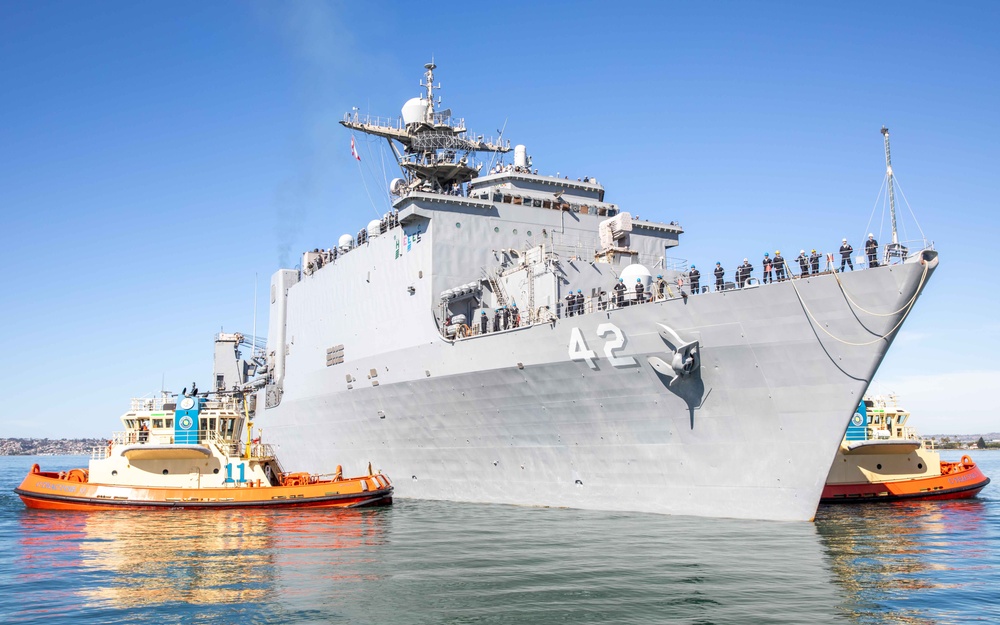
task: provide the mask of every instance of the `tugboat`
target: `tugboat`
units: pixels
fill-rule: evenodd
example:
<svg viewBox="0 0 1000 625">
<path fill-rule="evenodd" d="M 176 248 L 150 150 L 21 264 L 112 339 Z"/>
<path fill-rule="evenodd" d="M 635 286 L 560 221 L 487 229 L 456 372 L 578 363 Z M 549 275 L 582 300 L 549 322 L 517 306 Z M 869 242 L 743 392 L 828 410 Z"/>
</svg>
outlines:
<svg viewBox="0 0 1000 625">
<path fill-rule="evenodd" d="M 133 399 L 129 410 L 121 418 L 125 430 L 115 432 L 106 445 L 92 450 L 89 467 L 58 472 L 44 471 L 36 463 L 15 491 L 29 508 L 68 510 L 94 510 L 114 508 L 142 508 L 355 507 L 391 504 L 393 487 L 388 477 L 372 470 L 370 462 L 366 476 L 344 477 L 341 465 L 330 475 L 283 471 L 272 446 L 253 436 L 254 397 L 245 390 L 217 391 L 201 394 L 193 384 L 191 392 L 184 390 L 180 396 L 162 392 L 160 397 Z M 234 334 L 216 337 L 217 383 L 223 383 L 224 375 L 218 374 L 219 353 L 244 341 L 242 335 Z"/>
<path fill-rule="evenodd" d="M 913 428 L 906 425 L 910 416 L 909 412 L 901 408 L 895 395 L 865 398 L 854 415 L 829 473 L 821 498 L 821 503 L 884 501 L 907 499 L 935 500 L 971 498 L 977 495 L 990 481 L 967 454 L 958 462 L 943 461 L 930 443 L 919 438 Z"/>
</svg>

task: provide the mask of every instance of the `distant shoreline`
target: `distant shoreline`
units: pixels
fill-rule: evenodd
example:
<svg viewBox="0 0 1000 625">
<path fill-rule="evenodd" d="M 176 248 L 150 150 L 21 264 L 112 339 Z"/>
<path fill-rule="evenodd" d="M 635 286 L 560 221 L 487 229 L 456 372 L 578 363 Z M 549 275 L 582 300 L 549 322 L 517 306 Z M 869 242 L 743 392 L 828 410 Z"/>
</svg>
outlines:
<svg viewBox="0 0 1000 625">
<path fill-rule="evenodd" d="M 99 438 L 53 439 L 44 438 L 0 438 L 0 456 L 27 456 L 82 455 L 89 455 L 94 447 L 107 446 L 107 438 Z"/>
</svg>

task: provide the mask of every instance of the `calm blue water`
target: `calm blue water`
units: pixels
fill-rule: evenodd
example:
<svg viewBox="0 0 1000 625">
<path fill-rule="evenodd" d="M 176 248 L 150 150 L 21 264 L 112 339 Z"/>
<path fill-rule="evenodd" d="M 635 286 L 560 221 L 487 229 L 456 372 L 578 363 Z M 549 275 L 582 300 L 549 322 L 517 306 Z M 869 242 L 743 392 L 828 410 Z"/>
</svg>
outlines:
<svg viewBox="0 0 1000 625">
<path fill-rule="evenodd" d="M 399 501 L 392 507 L 372 510 L 288 512 L 216 511 L 53 513 L 28 511 L 11 491 L 34 461 L 58 470 L 86 464 L 77 457 L 0 457 L 0 622 L 91 623 L 773 623 L 1000 623 L 1000 451 L 970 454 L 995 481 L 975 501 L 821 507 L 815 523 L 772 523 L 501 506 Z M 961 454 L 945 452 L 945 460 Z"/>
</svg>

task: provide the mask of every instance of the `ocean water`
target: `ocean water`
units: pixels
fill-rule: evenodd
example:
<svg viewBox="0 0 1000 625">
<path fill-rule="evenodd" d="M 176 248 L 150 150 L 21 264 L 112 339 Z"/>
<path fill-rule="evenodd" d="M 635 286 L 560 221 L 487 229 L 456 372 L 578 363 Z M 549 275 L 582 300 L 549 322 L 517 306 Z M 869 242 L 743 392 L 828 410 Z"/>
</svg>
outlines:
<svg viewBox="0 0 1000 625">
<path fill-rule="evenodd" d="M 463 623 L 941 623 L 1000 623 L 1000 452 L 972 452 L 972 456 L 995 481 L 974 500 L 894 504 L 823 506 L 814 523 L 781 523 L 397 500 L 392 507 L 364 510 L 306 511 L 205 511 L 62 513 L 27 510 L 12 491 L 33 462 L 58 470 L 86 465 L 80 457 L 0 457 L 0 623 L 375 623 L 384 624 Z M 961 453 L 943 452 L 945 459 L 957 459 Z"/>
</svg>

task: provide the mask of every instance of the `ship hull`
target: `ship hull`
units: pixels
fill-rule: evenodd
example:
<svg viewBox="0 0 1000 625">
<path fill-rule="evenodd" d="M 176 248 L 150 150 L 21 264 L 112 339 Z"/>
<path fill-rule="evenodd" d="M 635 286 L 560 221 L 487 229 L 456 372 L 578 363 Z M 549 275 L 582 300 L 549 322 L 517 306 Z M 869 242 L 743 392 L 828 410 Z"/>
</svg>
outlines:
<svg viewBox="0 0 1000 625">
<path fill-rule="evenodd" d="M 324 482 L 294 486 L 273 486 L 214 488 L 149 488 L 69 481 L 52 472 L 31 471 L 14 491 L 28 508 L 70 511 L 91 511 L 117 509 L 161 510 L 166 509 L 299 508 L 351 508 L 391 504 L 393 488 L 383 476 L 352 478 L 339 482 Z M 365 491 L 360 484 L 365 481 Z"/>
<path fill-rule="evenodd" d="M 959 463 L 941 462 L 942 474 L 925 477 L 887 481 L 870 481 L 853 483 L 829 484 L 824 487 L 820 503 L 830 504 L 841 503 L 865 503 L 881 501 L 916 500 L 941 500 L 973 498 L 990 483 L 990 479 L 984 475 L 975 463 L 966 457 Z"/>
<path fill-rule="evenodd" d="M 838 276 L 828 274 L 751 289 L 713 293 L 561 319 L 555 322 L 452 342 L 435 337 L 423 344 L 332 367 L 311 367 L 295 348 L 290 351 L 281 404 L 263 411 L 260 423 L 289 459 L 325 470 L 331 456 L 361 465 L 369 460 L 395 477 L 398 497 L 778 520 L 808 520 L 814 517 L 828 470 L 850 419 L 899 327 L 938 261 L 932 251 L 916 262 Z M 669 362 L 674 347 L 662 337 L 664 325 L 684 341 L 698 341 L 701 361 L 696 373 L 672 381 L 651 366 L 651 357 Z M 295 340 L 306 344 L 309 328 L 297 328 Z"/>
</svg>

